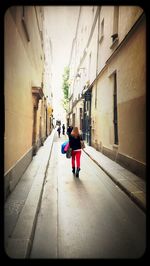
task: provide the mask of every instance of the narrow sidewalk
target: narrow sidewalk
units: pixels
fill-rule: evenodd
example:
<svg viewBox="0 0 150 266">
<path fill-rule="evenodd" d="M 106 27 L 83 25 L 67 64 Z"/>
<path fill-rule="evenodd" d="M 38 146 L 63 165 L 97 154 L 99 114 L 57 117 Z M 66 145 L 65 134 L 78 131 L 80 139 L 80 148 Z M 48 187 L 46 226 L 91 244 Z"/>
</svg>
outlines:
<svg viewBox="0 0 150 266">
<path fill-rule="evenodd" d="M 86 144 L 86 149 L 85 147 L 84 151 L 101 169 L 105 171 L 112 180 L 130 197 L 145 213 L 146 210 L 146 181 L 126 169 L 114 161 L 110 159 L 106 156 L 92 147 Z"/>
<path fill-rule="evenodd" d="M 30 252 L 32 244 L 35 227 L 36 221 L 41 199 L 44 184 L 48 165 L 51 153 L 53 143 L 53 139 L 55 135 L 56 130 L 53 130 L 51 134 L 45 141 L 43 146 L 41 146 L 37 153 L 33 158 L 30 164 L 21 178 L 15 188 L 7 199 L 5 203 L 5 209 L 4 213 L 5 219 L 5 251 L 7 255 L 11 258 L 27 258 Z"/>
</svg>

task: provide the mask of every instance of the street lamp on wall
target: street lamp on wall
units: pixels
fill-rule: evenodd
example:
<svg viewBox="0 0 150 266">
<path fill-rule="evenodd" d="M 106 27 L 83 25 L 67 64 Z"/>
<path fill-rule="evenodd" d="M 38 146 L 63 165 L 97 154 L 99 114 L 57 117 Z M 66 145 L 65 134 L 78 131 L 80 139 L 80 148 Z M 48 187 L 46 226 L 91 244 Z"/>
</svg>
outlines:
<svg viewBox="0 0 150 266">
<path fill-rule="evenodd" d="M 81 69 L 85 69 L 83 70 L 87 69 L 84 67 L 83 68 L 79 68 L 78 71 L 77 75 L 76 76 L 76 77 L 78 81 L 81 77 L 81 74 L 79 72 Z"/>
<path fill-rule="evenodd" d="M 76 76 L 76 77 L 78 81 L 81 77 L 81 76 L 78 72 Z"/>
</svg>

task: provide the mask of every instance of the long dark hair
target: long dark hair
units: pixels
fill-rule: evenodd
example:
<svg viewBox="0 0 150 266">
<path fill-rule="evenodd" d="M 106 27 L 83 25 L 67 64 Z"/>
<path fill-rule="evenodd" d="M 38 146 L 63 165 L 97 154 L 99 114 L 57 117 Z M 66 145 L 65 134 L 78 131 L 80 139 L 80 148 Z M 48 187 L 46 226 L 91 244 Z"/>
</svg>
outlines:
<svg viewBox="0 0 150 266">
<path fill-rule="evenodd" d="M 80 135 L 79 132 L 78 127 L 74 127 L 71 133 L 71 135 L 75 137 L 76 138 Z"/>
</svg>

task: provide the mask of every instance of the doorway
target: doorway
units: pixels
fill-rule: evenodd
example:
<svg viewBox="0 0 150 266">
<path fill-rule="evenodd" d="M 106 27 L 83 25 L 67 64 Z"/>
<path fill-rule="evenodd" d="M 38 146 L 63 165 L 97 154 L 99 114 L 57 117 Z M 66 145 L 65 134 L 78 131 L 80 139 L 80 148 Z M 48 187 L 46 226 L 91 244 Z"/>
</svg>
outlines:
<svg viewBox="0 0 150 266">
<path fill-rule="evenodd" d="M 88 144 L 89 145 L 91 146 L 91 89 L 87 90 L 84 96 L 84 109 L 83 126 L 83 138 Z"/>
</svg>

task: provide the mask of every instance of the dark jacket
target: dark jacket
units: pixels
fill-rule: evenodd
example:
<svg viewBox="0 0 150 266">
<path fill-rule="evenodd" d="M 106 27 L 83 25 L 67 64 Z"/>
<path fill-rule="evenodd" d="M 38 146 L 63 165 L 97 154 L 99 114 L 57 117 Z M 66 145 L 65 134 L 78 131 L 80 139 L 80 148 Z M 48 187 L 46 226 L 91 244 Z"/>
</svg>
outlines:
<svg viewBox="0 0 150 266">
<path fill-rule="evenodd" d="M 74 136 L 70 135 L 69 138 L 69 145 L 72 149 L 73 150 L 81 149 L 81 145 L 80 140 L 82 140 L 82 136 L 80 134 L 76 139 Z"/>
<path fill-rule="evenodd" d="M 61 127 L 58 127 L 57 131 L 60 133 L 61 131 Z"/>
<path fill-rule="evenodd" d="M 71 132 L 73 128 L 74 127 L 69 126 L 67 129 L 67 133 L 69 137 L 71 133 Z"/>
</svg>

